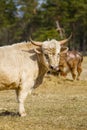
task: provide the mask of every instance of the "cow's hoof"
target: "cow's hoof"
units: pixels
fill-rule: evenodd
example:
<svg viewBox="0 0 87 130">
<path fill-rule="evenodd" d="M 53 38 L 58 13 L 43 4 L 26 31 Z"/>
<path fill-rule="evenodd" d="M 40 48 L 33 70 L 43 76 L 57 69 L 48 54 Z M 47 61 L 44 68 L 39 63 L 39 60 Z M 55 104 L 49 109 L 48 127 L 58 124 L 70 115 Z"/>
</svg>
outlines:
<svg viewBox="0 0 87 130">
<path fill-rule="evenodd" d="M 80 78 L 77 78 L 77 80 L 80 80 Z"/>
<path fill-rule="evenodd" d="M 25 117 L 27 114 L 25 112 L 18 115 L 22 116 L 20 117 Z"/>
</svg>

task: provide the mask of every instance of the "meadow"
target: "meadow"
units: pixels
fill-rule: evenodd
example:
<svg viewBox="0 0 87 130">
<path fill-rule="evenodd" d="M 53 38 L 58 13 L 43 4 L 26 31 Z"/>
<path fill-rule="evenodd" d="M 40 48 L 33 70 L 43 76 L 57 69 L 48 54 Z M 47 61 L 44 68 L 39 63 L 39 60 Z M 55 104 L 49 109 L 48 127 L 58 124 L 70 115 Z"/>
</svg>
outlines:
<svg viewBox="0 0 87 130">
<path fill-rule="evenodd" d="M 87 130 L 87 57 L 84 57 L 83 63 L 82 66 L 83 70 L 80 79 L 80 81 L 73 81 L 71 75 L 69 74 L 66 79 L 62 77 L 59 77 L 51 75 L 46 75 L 45 77 L 42 85 L 33 91 L 31 95 L 28 95 L 28 96 L 25 102 L 25 106 L 27 114 L 27 116 L 25 117 L 19 117 L 18 114 L 18 104 L 16 100 L 16 98 L 15 91 L 11 90 L 7 91 L 1 91 L 0 94 L 0 130 Z"/>
</svg>

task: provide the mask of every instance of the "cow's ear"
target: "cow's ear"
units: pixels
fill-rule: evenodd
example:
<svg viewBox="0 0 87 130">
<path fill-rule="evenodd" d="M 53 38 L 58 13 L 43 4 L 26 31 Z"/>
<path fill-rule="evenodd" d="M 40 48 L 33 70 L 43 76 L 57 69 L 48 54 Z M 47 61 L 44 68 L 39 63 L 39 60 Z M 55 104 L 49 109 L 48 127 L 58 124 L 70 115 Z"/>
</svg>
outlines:
<svg viewBox="0 0 87 130">
<path fill-rule="evenodd" d="M 34 49 L 35 53 L 40 54 L 41 54 L 42 50 L 41 52 L 41 48 L 36 48 Z"/>
<path fill-rule="evenodd" d="M 67 47 L 61 47 L 60 54 L 68 53 L 66 52 L 70 49 Z"/>
</svg>

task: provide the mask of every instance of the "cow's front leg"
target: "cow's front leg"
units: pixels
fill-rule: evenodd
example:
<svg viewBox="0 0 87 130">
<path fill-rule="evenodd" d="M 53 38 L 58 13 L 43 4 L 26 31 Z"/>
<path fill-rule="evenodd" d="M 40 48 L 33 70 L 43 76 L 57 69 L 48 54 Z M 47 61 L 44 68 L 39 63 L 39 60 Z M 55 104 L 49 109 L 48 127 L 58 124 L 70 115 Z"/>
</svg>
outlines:
<svg viewBox="0 0 87 130">
<path fill-rule="evenodd" d="M 26 84 L 29 86 L 23 86 L 23 89 L 22 87 L 17 90 L 16 91 L 18 101 L 19 105 L 19 115 L 23 117 L 24 116 L 26 116 L 26 114 L 24 106 L 24 102 L 28 94 L 29 93 L 33 90 L 29 88 L 33 88 L 29 85 L 31 84 Z M 33 85 L 33 84 L 32 83 L 32 85 Z"/>
<path fill-rule="evenodd" d="M 24 106 L 24 102 L 28 94 L 28 91 L 26 91 L 18 89 L 19 90 L 16 90 L 17 97 L 19 106 L 19 115 L 22 116 L 26 116 L 26 114 Z"/>
</svg>

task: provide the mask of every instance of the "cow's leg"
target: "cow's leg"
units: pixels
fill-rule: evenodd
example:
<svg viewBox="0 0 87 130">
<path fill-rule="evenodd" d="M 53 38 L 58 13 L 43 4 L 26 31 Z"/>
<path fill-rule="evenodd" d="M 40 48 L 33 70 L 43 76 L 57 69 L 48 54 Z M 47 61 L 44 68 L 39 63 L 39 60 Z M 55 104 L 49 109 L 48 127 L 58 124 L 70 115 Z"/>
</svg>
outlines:
<svg viewBox="0 0 87 130">
<path fill-rule="evenodd" d="M 26 87 L 26 85 L 16 90 L 17 97 L 19 105 L 19 115 L 22 116 L 26 116 L 26 114 L 24 106 L 24 102 L 29 92 L 31 93 L 32 89 L 29 88 L 32 88 L 34 84 L 32 82 L 32 86 L 28 83 Z M 23 83 L 23 85 L 24 85 L 24 84 Z"/>
<path fill-rule="evenodd" d="M 20 90 L 16 90 L 17 97 L 19 106 L 19 115 L 22 116 L 26 116 L 26 114 L 24 106 L 24 102 L 28 94 L 28 91 Z"/>
<path fill-rule="evenodd" d="M 71 71 L 72 77 L 74 81 L 76 78 L 76 71 L 75 73 L 76 68 L 74 67 L 70 69 Z"/>
<path fill-rule="evenodd" d="M 77 80 L 79 80 L 80 75 L 82 71 L 81 64 L 78 64 L 77 69 L 78 75 L 77 76 Z"/>
<path fill-rule="evenodd" d="M 61 70 L 60 75 L 66 78 L 67 74 L 67 73 L 62 71 Z"/>
</svg>

